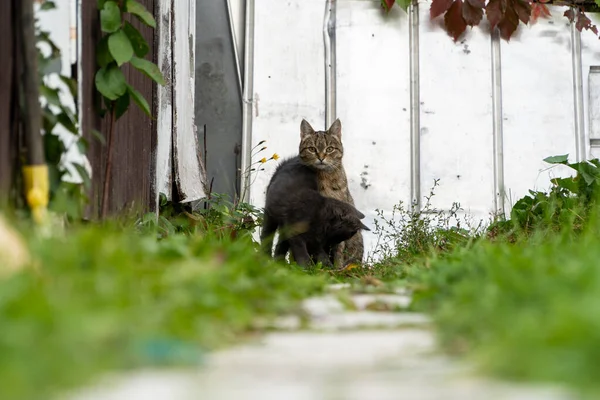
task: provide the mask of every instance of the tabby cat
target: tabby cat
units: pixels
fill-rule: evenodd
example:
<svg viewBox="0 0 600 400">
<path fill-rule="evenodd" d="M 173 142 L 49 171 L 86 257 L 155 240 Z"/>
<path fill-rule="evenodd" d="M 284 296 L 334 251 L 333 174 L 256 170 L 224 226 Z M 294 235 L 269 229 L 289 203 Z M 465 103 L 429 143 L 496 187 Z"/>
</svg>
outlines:
<svg viewBox="0 0 600 400">
<path fill-rule="evenodd" d="M 360 220 L 365 216 L 353 206 L 343 201 L 324 196 L 318 192 L 316 172 L 302 163 L 298 156 L 280 162 L 267 188 L 263 224 L 261 234 L 261 245 L 265 254 L 272 255 L 272 237 L 277 229 L 279 233 L 279 242 L 276 247 L 275 258 L 284 259 L 289 249 L 293 258 L 299 265 L 307 266 L 311 262 L 320 262 L 325 266 L 331 266 L 331 254 L 340 242 L 346 241 L 362 229 L 369 230 Z"/>
<path fill-rule="evenodd" d="M 315 131 L 307 121 L 303 119 L 300 126 L 301 136 L 299 148 L 299 155 L 303 163 L 317 172 L 318 186 L 319 191 L 322 195 L 343 201 L 354 206 L 354 201 L 349 191 L 347 179 L 342 159 L 344 152 L 341 135 L 341 121 L 337 118 L 327 131 Z M 362 263 L 364 248 L 362 233 L 358 230 L 358 233 L 345 242 L 339 244 L 334 256 L 334 266 L 339 267 L 345 266 L 350 263 Z"/>
</svg>

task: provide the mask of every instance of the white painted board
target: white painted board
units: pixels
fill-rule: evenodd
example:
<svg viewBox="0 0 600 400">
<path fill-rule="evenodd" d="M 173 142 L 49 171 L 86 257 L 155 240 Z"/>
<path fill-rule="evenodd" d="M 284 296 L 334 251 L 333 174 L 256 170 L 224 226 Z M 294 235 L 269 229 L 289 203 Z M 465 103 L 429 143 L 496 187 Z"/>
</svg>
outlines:
<svg viewBox="0 0 600 400">
<path fill-rule="evenodd" d="M 383 210 L 389 215 L 394 205 L 401 201 L 410 205 L 410 112 L 408 15 L 399 8 L 395 8 L 387 16 L 383 13 L 378 2 L 363 0 L 359 1 L 339 1 L 337 9 L 337 115 L 342 123 L 342 137 L 345 151 L 344 163 L 355 204 L 366 216 L 364 223 L 374 230 L 375 209 Z M 365 245 L 365 255 L 374 248 L 377 238 L 372 231 L 363 233 Z"/>
<path fill-rule="evenodd" d="M 264 157 L 268 159 L 275 153 L 282 157 L 297 155 L 300 138 L 300 123 L 303 118 L 307 119 L 315 129 L 323 129 L 324 121 L 324 55 L 322 29 L 325 0 L 293 0 L 289 1 L 269 0 L 260 0 L 255 3 L 254 64 L 254 103 L 252 121 L 252 147 L 268 147 L 250 160 L 254 163 Z M 265 169 L 251 175 L 253 182 L 250 189 L 250 202 L 260 207 L 264 206 L 266 188 L 276 165 L 276 161 L 270 161 L 264 164 L 254 164 L 253 167 Z M 265 144 L 257 145 L 264 140 Z"/>
<path fill-rule="evenodd" d="M 507 212 L 513 203 L 523 196 L 528 194 L 528 190 L 548 190 L 551 185 L 550 178 L 569 174 L 569 169 L 561 166 L 547 170 L 549 165 L 542 160 L 549 156 L 569 153 L 571 161 L 575 161 L 575 149 L 573 84 L 570 27 L 568 21 L 563 15 L 564 7 L 549 7 L 553 16 L 549 19 L 541 19 L 529 27 L 521 26 L 508 43 L 502 41 L 502 87 L 504 122 L 505 181 Z"/>
<path fill-rule="evenodd" d="M 437 209 L 449 210 L 454 202 L 460 203 L 465 213 L 477 219 L 488 219 L 493 208 L 494 194 L 493 157 L 492 83 L 491 70 L 491 36 L 481 28 L 468 29 L 462 38 L 455 43 L 442 27 L 443 17 L 430 21 L 429 15 L 430 1 L 419 2 L 420 81 L 421 167 L 421 197 L 428 196 L 435 180 L 440 180 L 430 204 Z"/>
</svg>

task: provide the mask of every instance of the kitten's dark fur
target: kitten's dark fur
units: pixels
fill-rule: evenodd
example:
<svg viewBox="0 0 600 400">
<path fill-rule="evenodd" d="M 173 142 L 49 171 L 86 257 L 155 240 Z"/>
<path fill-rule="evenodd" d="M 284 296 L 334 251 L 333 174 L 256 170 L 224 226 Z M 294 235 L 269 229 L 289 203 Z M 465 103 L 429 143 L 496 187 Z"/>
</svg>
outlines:
<svg viewBox="0 0 600 400">
<path fill-rule="evenodd" d="M 329 267 L 332 263 L 332 254 L 339 243 L 349 239 L 361 229 L 370 230 L 360 220 L 365 216 L 353 206 L 342 201 L 323 196 L 319 193 L 316 172 L 302 163 L 299 157 L 294 157 L 281 162 L 274 174 L 267 188 L 265 209 L 261 237 L 263 249 L 267 254 L 271 255 L 274 232 L 279 228 L 280 239 L 275 252 L 275 258 L 283 258 L 289 248 L 294 259 L 298 264 L 306 266 L 311 262 L 321 262 Z"/>
</svg>

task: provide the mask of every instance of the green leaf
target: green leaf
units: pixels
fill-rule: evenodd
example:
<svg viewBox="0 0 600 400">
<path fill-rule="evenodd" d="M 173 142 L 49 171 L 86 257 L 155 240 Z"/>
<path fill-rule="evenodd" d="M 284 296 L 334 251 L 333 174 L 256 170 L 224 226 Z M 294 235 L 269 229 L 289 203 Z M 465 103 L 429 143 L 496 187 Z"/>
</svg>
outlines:
<svg viewBox="0 0 600 400">
<path fill-rule="evenodd" d="M 121 24 L 121 11 L 118 5 L 115 1 L 106 1 L 103 6 L 100 12 L 100 16 L 101 28 L 102 31 L 108 33 L 116 32 L 120 28 Z"/>
<path fill-rule="evenodd" d="M 108 40 L 109 36 L 104 36 L 98 43 L 96 49 L 96 60 L 99 67 L 104 68 L 109 64 L 114 61 L 115 61 L 109 50 L 108 45 Z"/>
<path fill-rule="evenodd" d="M 548 157 L 543 160 L 544 161 L 551 164 L 566 164 L 568 160 L 568 154 L 564 154 L 566 155 L 561 155 Z"/>
<path fill-rule="evenodd" d="M 82 154 L 86 154 L 89 148 L 89 144 L 87 140 L 83 137 L 79 137 L 79 138 L 76 143 L 77 146 L 80 153 Z"/>
<path fill-rule="evenodd" d="M 76 99 L 78 95 L 78 89 L 77 82 L 76 80 L 66 76 L 62 75 L 58 76 L 62 82 L 67 86 L 73 98 Z"/>
<path fill-rule="evenodd" d="M 130 96 L 129 92 L 126 92 L 116 100 L 114 104 L 115 110 L 115 117 L 117 120 L 122 116 L 123 116 L 128 109 L 129 108 L 130 100 Z M 129 85 L 128 88 L 129 90 Z"/>
<path fill-rule="evenodd" d="M 56 5 L 55 5 L 54 1 L 45 0 L 41 5 L 40 10 L 47 10 L 56 9 Z"/>
<path fill-rule="evenodd" d="M 594 176 L 591 175 L 585 171 L 580 171 L 581 176 L 583 177 L 588 186 L 593 184 L 595 181 L 596 180 Z"/>
<path fill-rule="evenodd" d="M 48 106 L 47 106 L 42 109 L 43 122 L 42 120 L 43 125 L 43 129 L 46 134 L 47 134 L 51 133 L 58 122 L 57 119 L 56 115 L 52 112 Z"/>
<path fill-rule="evenodd" d="M 91 180 L 89 175 L 87 171 L 84 166 L 78 163 L 72 163 L 73 167 L 75 168 L 82 179 L 83 184 L 86 189 L 90 188 L 91 186 Z"/>
<path fill-rule="evenodd" d="M 51 193 L 55 193 L 61 185 L 62 181 L 62 176 L 66 173 L 60 170 L 57 164 L 52 164 L 52 163 L 48 165 L 49 187 Z"/>
<path fill-rule="evenodd" d="M 76 125 L 73 122 L 65 112 L 62 112 L 57 115 L 58 124 L 59 123 L 64 127 L 71 133 L 77 135 L 78 133 Z"/>
<path fill-rule="evenodd" d="M 148 53 L 149 49 L 149 45 L 141 34 L 133 25 L 126 21 L 124 25 L 123 30 L 129 39 L 130 41 L 136 56 L 139 57 L 144 57 Z"/>
<path fill-rule="evenodd" d="M 130 13 L 136 16 L 141 21 L 152 28 L 156 28 L 156 22 L 152 14 L 141 4 L 134 0 L 125 0 L 125 11 Z"/>
<path fill-rule="evenodd" d="M 139 58 L 134 56 L 131 60 L 131 63 L 135 68 L 143 73 L 162 86 L 166 84 L 163 76 L 157 65 L 147 60 Z"/>
<path fill-rule="evenodd" d="M 599 7 L 600 7 L 600 0 L 595 0 L 596 5 Z"/>
<path fill-rule="evenodd" d="M 64 144 L 56 134 L 46 133 L 43 137 L 45 156 L 48 163 L 53 164 L 57 164 L 60 162 L 62 155 L 66 150 Z"/>
<path fill-rule="evenodd" d="M 115 64 L 110 64 L 108 67 L 99 69 L 95 77 L 95 84 L 98 91 L 105 97 L 110 100 L 115 100 L 124 94 L 127 90 L 127 86 L 125 78 L 119 67 Z"/>
<path fill-rule="evenodd" d="M 43 84 L 41 85 L 40 86 L 40 95 L 45 98 L 49 105 L 50 104 L 54 105 L 60 108 L 61 104 L 59 95 L 59 91 L 58 89 L 50 88 Z"/>
<path fill-rule="evenodd" d="M 396 0 L 396 4 L 402 8 L 406 13 L 408 9 L 408 8 L 412 2 L 412 0 Z"/>
<path fill-rule="evenodd" d="M 555 178 L 550 180 L 559 187 L 567 190 L 573 193 L 577 193 L 578 189 L 577 182 L 573 179 L 575 178 L 569 177 L 571 178 Z"/>
<path fill-rule="evenodd" d="M 149 116 L 151 116 L 151 114 L 150 107 L 148 103 L 141 93 L 136 90 L 136 89 L 129 85 L 128 84 L 127 88 L 130 94 L 134 101 L 142 111 Z"/>
<path fill-rule="evenodd" d="M 105 145 L 106 143 L 105 139 L 102 133 L 95 129 L 92 129 L 91 132 L 93 137 L 97 139 L 102 145 Z"/>
<path fill-rule="evenodd" d="M 117 63 L 120 66 L 129 61 L 130 61 L 134 54 L 133 48 L 129 39 L 125 33 L 122 29 L 121 29 L 116 32 L 111 34 L 108 39 L 108 48 L 110 53 Z"/>
</svg>

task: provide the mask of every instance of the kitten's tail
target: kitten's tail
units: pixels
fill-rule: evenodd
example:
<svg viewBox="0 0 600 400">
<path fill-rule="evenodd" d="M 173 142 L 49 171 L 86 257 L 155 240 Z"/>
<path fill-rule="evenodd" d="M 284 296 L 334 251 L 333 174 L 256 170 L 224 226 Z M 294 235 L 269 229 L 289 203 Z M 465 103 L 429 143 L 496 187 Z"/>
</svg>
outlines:
<svg viewBox="0 0 600 400">
<path fill-rule="evenodd" d="M 262 251 L 270 257 L 272 256 L 273 239 L 276 231 L 278 227 L 277 221 L 270 216 L 266 211 L 263 216 L 263 222 L 261 232 L 261 245 Z"/>
</svg>

